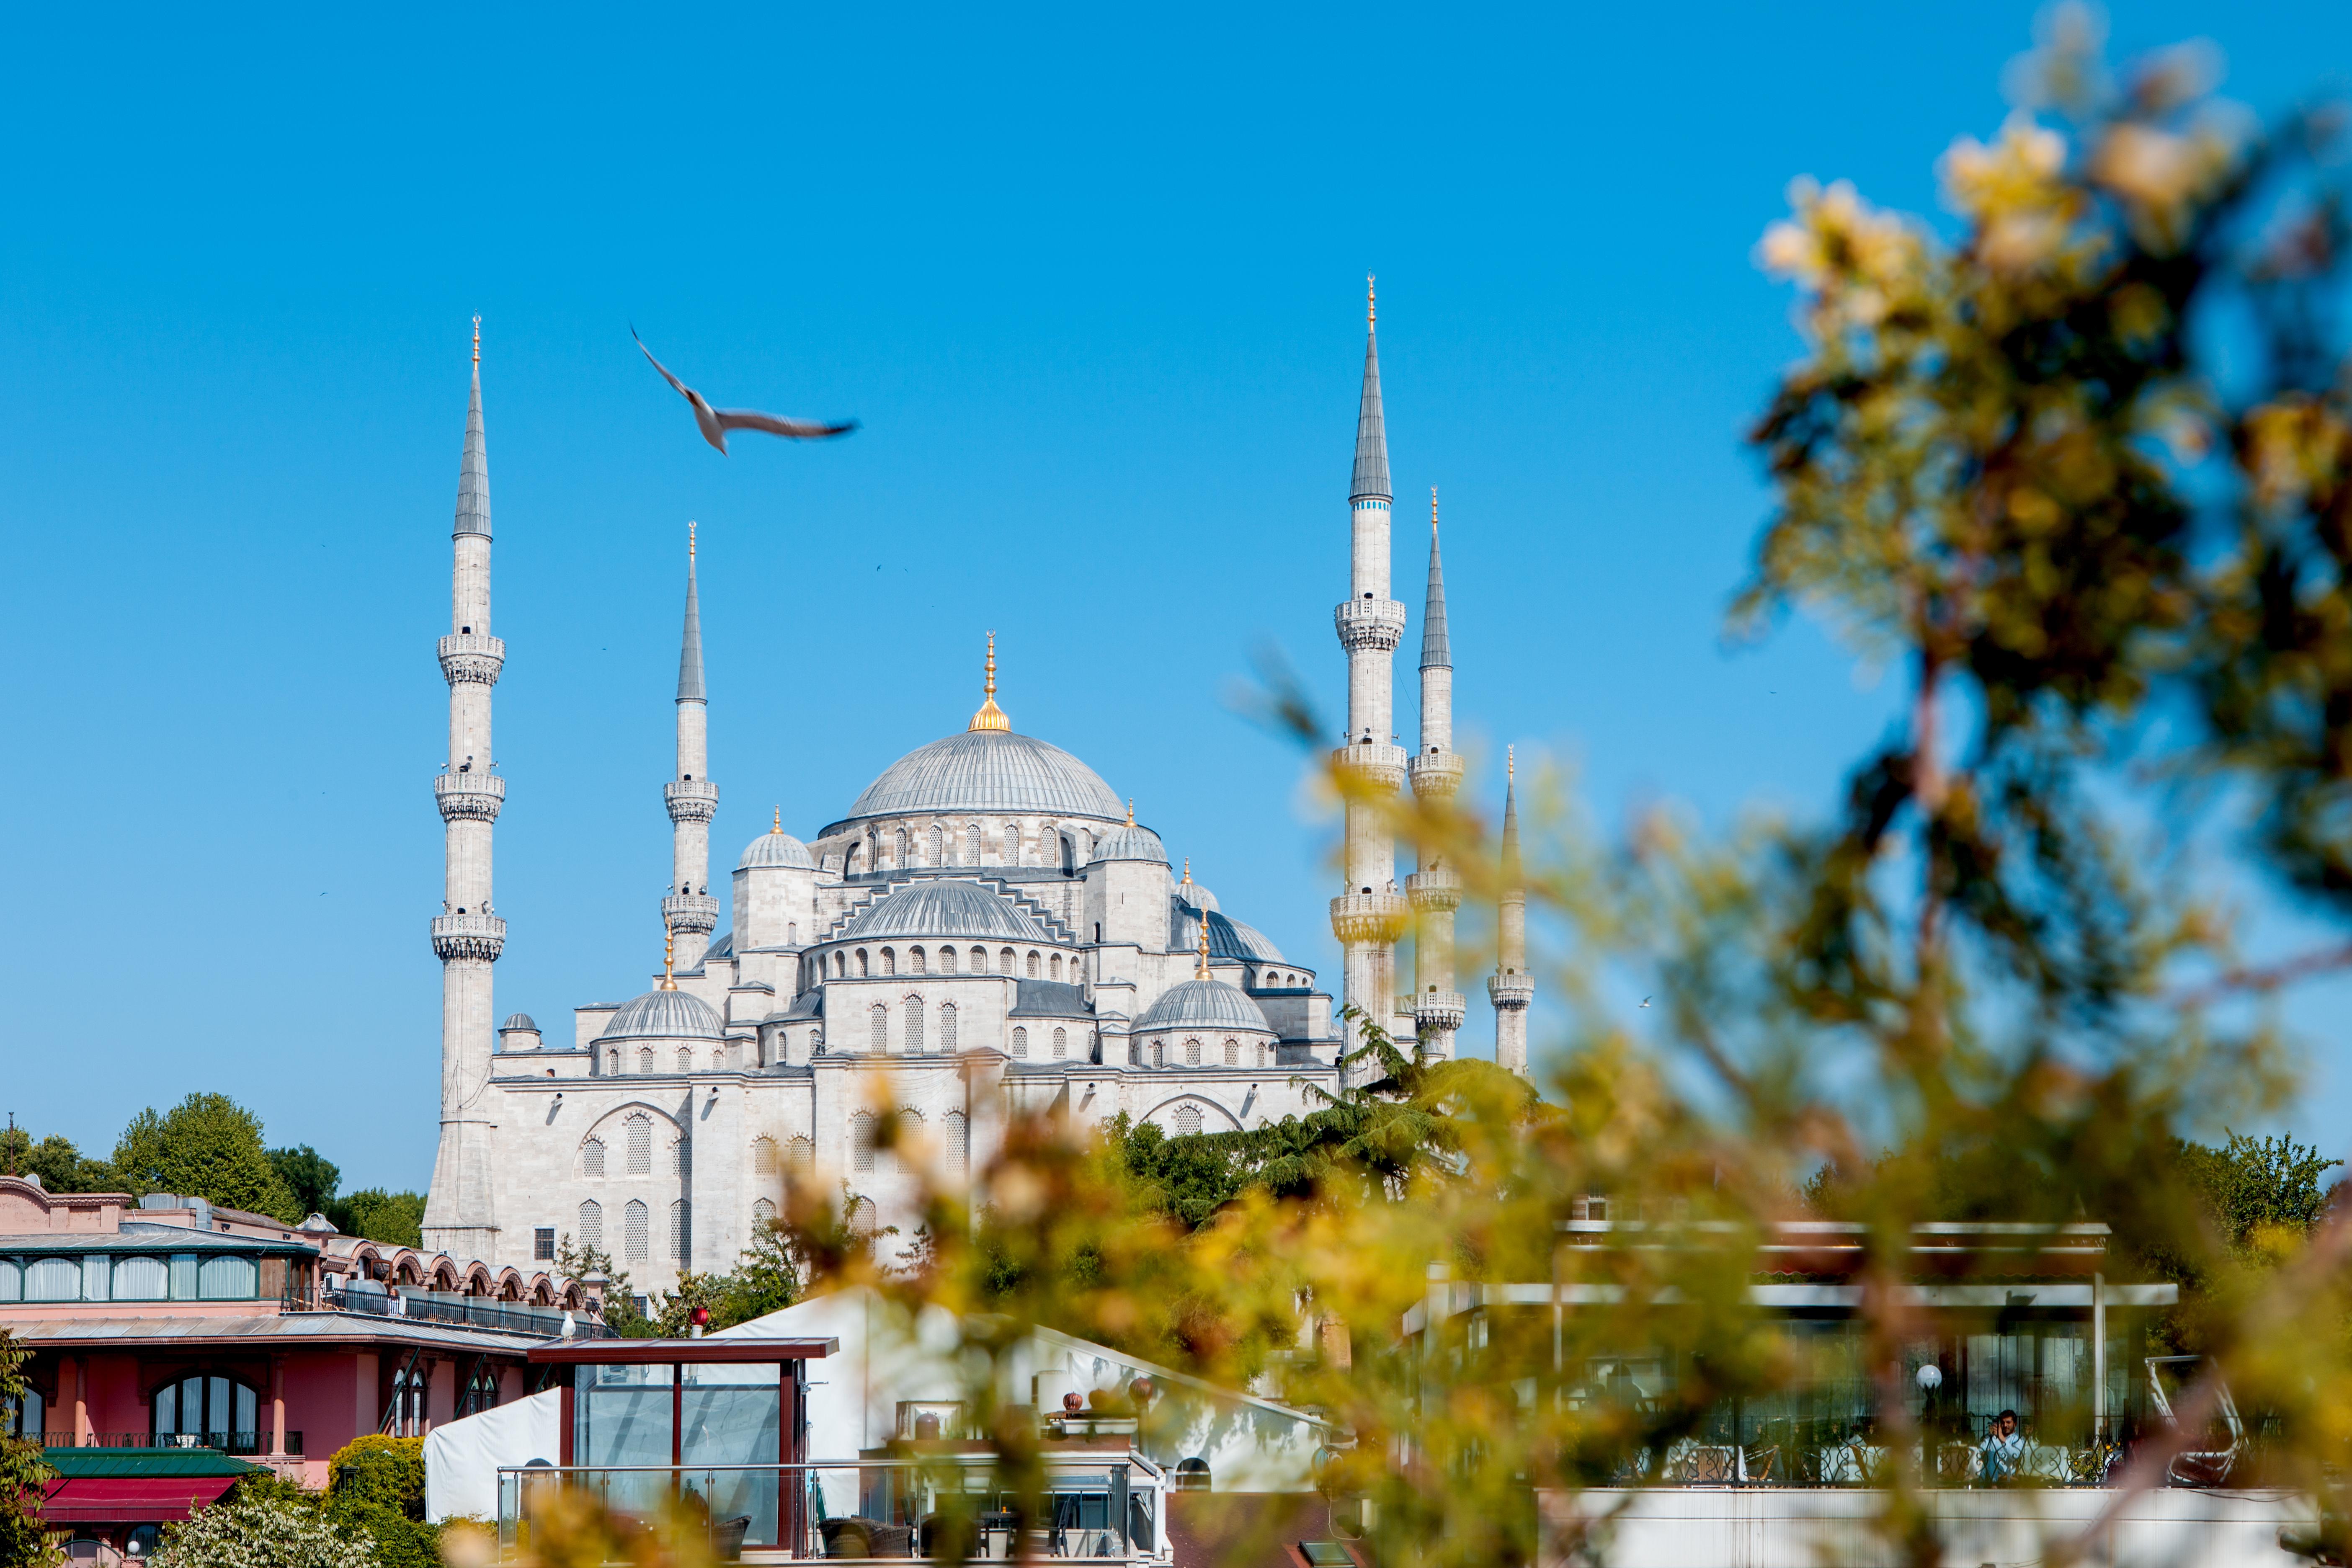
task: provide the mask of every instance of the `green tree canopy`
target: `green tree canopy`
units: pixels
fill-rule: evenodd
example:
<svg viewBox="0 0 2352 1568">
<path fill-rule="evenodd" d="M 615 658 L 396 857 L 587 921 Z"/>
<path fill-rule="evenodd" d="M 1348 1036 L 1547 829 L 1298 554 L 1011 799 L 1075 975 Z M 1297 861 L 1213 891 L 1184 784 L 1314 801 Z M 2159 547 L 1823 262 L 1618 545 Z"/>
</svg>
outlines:
<svg viewBox="0 0 2352 1568">
<path fill-rule="evenodd" d="M 27 1129 L 11 1127 L 0 1131 L 0 1171 L 37 1176 L 47 1191 L 67 1193 L 110 1191 L 119 1187 L 119 1176 L 108 1163 L 84 1157 L 68 1139 L 54 1132 L 35 1142 Z"/>
<path fill-rule="evenodd" d="M 265 1215 L 296 1225 L 307 1216 L 265 1150 L 260 1119 L 222 1094 L 195 1092 L 164 1113 L 148 1108 L 132 1118 L 118 1142 L 112 1162 L 127 1190 L 138 1196 L 159 1192 L 202 1197 L 215 1204 Z"/>
<path fill-rule="evenodd" d="M 424 1195 L 412 1192 L 391 1193 L 380 1188 L 364 1188 L 329 1202 L 320 1211 L 342 1233 L 390 1244 L 422 1247 L 421 1221 L 425 1201 Z"/>
<path fill-rule="evenodd" d="M 269 1162 L 306 1217 L 311 1214 L 324 1215 L 336 1194 L 341 1176 L 340 1168 L 307 1145 L 268 1151 Z"/>
</svg>

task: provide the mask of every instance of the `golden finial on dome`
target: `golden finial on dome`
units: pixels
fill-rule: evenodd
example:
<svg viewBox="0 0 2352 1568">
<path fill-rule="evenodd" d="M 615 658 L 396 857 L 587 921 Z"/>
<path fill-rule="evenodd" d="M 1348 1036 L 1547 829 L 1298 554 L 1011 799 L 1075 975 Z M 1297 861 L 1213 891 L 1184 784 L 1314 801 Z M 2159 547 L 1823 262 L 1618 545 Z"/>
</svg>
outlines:
<svg viewBox="0 0 2352 1568">
<path fill-rule="evenodd" d="M 1127 826 L 1132 827 L 1135 824 L 1135 811 L 1133 796 L 1128 799 L 1127 813 Z"/>
<path fill-rule="evenodd" d="M 771 831 L 772 835 L 782 835 L 781 819 L 781 807 L 779 804 L 774 809 L 774 817 Z"/>
<path fill-rule="evenodd" d="M 968 731 L 1010 731 L 1009 720 L 994 700 L 995 682 L 995 662 L 993 653 L 993 630 L 987 633 L 987 654 L 985 668 L 984 702 L 968 724 Z"/>
<path fill-rule="evenodd" d="M 1209 929 L 1207 914 L 1203 911 L 1199 920 L 1199 962 L 1195 978 L 1204 980 L 1212 978 L 1209 953 Z"/>
<path fill-rule="evenodd" d="M 1192 884 L 1192 879 L 1190 872 L 1189 854 L 1184 860 L 1181 882 L 1188 886 Z"/>
<path fill-rule="evenodd" d="M 481 318 L 478 313 L 472 317 L 473 333 L 472 362 L 478 365 L 480 358 L 480 329 Z"/>
<path fill-rule="evenodd" d="M 1375 279 L 1373 274 L 1367 272 L 1368 329 L 1376 324 L 1376 303 Z"/>
<path fill-rule="evenodd" d="M 673 991 L 677 989 L 673 974 L 675 934 L 666 927 L 665 935 L 665 970 L 663 978 L 658 988 L 664 991 Z"/>
</svg>

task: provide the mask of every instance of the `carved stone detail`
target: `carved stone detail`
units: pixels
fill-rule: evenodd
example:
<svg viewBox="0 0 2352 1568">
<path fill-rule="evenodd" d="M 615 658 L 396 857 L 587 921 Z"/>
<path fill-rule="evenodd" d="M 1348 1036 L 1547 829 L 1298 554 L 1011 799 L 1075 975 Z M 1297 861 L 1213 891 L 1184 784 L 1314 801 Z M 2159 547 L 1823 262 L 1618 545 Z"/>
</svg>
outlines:
<svg viewBox="0 0 2352 1568">
<path fill-rule="evenodd" d="M 1486 986 L 1492 1005 L 1500 1011 L 1524 1011 L 1531 1003 L 1534 988 L 1532 982 L 1525 976 L 1496 976 L 1489 977 Z"/>
<path fill-rule="evenodd" d="M 1453 992 L 1423 992 L 1412 996 L 1412 1012 L 1417 1026 L 1421 1030 L 1452 1031 L 1459 1028 L 1466 1015 L 1466 998 L 1463 994 Z"/>
<path fill-rule="evenodd" d="M 468 913 L 445 915 L 434 918 L 430 930 L 436 955 L 443 961 L 466 960 L 494 962 L 500 956 L 506 937 L 506 922 L 499 916 Z"/>
<path fill-rule="evenodd" d="M 1360 784 L 1393 791 L 1403 784 L 1407 764 L 1407 753 L 1400 747 L 1387 743 L 1366 742 L 1348 745 L 1336 749 L 1332 754 L 1335 768 L 1350 774 Z"/>
<path fill-rule="evenodd" d="M 1460 790 L 1465 772 L 1465 761 L 1459 754 L 1451 752 L 1422 753 L 1412 756 L 1406 767 L 1415 795 L 1425 799 L 1450 799 Z"/>
<path fill-rule="evenodd" d="M 1378 892 L 1340 895 L 1329 902 L 1333 932 L 1342 942 L 1395 942 L 1410 922 L 1410 903 L 1402 894 Z"/>
<path fill-rule="evenodd" d="M 1406 880 L 1407 895 L 1413 908 L 1421 912 L 1449 911 L 1458 909 L 1463 900 L 1462 884 L 1458 875 L 1450 868 L 1440 867 L 1412 874 Z"/>
<path fill-rule="evenodd" d="M 437 806 L 445 821 L 463 819 L 494 822 L 500 812 L 507 786 L 503 777 L 494 773 L 446 772 L 436 776 L 434 785 Z"/>
<path fill-rule="evenodd" d="M 1349 651 L 1367 647 L 1381 652 L 1392 652 L 1401 642 L 1406 620 L 1406 608 L 1401 602 L 1391 599 L 1357 599 L 1343 602 L 1335 607 L 1335 624 L 1339 640 Z"/>
<path fill-rule="evenodd" d="M 505 657 L 503 640 L 485 634 L 443 636 L 438 642 L 438 657 L 445 678 L 451 685 L 467 681 L 494 686 L 499 676 Z"/>
<path fill-rule="evenodd" d="M 666 896 L 661 904 L 666 929 L 675 933 L 707 933 L 715 929 L 719 912 L 719 900 L 709 896 L 679 894 Z"/>
<path fill-rule="evenodd" d="M 665 803 L 673 824 L 688 821 L 709 822 L 714 818 L 719 798 L 719 787 L 709 780 L 682 780 L 667 782 L 664 786 Z"/>
</svg>

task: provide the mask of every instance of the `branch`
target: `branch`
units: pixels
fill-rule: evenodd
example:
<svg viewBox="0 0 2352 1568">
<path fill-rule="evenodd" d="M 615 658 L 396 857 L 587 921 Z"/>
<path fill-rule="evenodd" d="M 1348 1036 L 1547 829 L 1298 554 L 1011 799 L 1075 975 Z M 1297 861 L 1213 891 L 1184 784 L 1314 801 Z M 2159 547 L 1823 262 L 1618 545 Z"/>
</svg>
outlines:
<svg viewBox="0 0 2352 1568">
<path fill-rule="evenodd" d="M 2352 965 L 2352 942 L 2332 947 L 2316 950 L 2274 964 L 2263 966 L 2238 966 L 2228 969 L 2205 984 L 2176 996 L 2170 1005 L 2179 1007 L 2200 1007 L 2234 993 L 2267 994 L 2311 977 Z"/>
</svg>

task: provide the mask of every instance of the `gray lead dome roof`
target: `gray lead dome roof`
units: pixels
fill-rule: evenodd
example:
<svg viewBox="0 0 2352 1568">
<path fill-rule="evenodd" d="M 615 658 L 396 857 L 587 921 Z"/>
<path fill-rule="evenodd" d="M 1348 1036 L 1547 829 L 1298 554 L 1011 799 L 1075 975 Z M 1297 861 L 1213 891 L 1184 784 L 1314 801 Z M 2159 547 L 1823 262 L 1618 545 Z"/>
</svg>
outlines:
<svg viewBox="0 0 2352 1568">
<path fill-rule="evenodd" d="M 1096 843 L 1091 856 L 1092 861 L 1135 860 L 1166 864 L 1168 858 L 1162 841 L 1150 830 L 1131 823 L 1127 823 Z"/>
<path fill-rule="evenodd" d="M 865 940 L 895 937 L 1004 938 L 1027 942 L 1051 941 L 1040 924 L 1009 900 L 967 880 L 922 881 L 905 886 L 853 916 L 835 940 Z"/>
<path fill-rule="evenodd" d="M 709 1005 L 684 991 L 655 990 L 627 1002 L 616 1011 L 598 1037 L 600 1041 L 639 1039 L 719 1039 L 723 1034 L 722 1019 Z"/>
<path fill-rule="evenodd" d="M 747 846 L 739 860 L 737 868 L 774 868 L 814 869 L 814 862 L 805 846 L 793 836 L 776 830 L 761 835 Z"/>
<path fill-rule="evenodd" d="M 1007 731 L 982 730 L 955 734 L 914 750 L 894 763 L 860 795 L 842 822 L 876 816 L 934 813 L 1045 814 L 1123 820 L 1124 805 L 1089 767 L 1070 753 L 1040 740 Z"/>
<path fill-rule="evenodd" d="M 1133 1033 L 1186 1029 L 1237 1029 L 1269 1034 L 1274 1032 L 1258 1005 L 1239 989 L 1224 982 L 1198 978 L 1179 984 L 1156 999 L 1133 1026 Z"/>
</svg>

